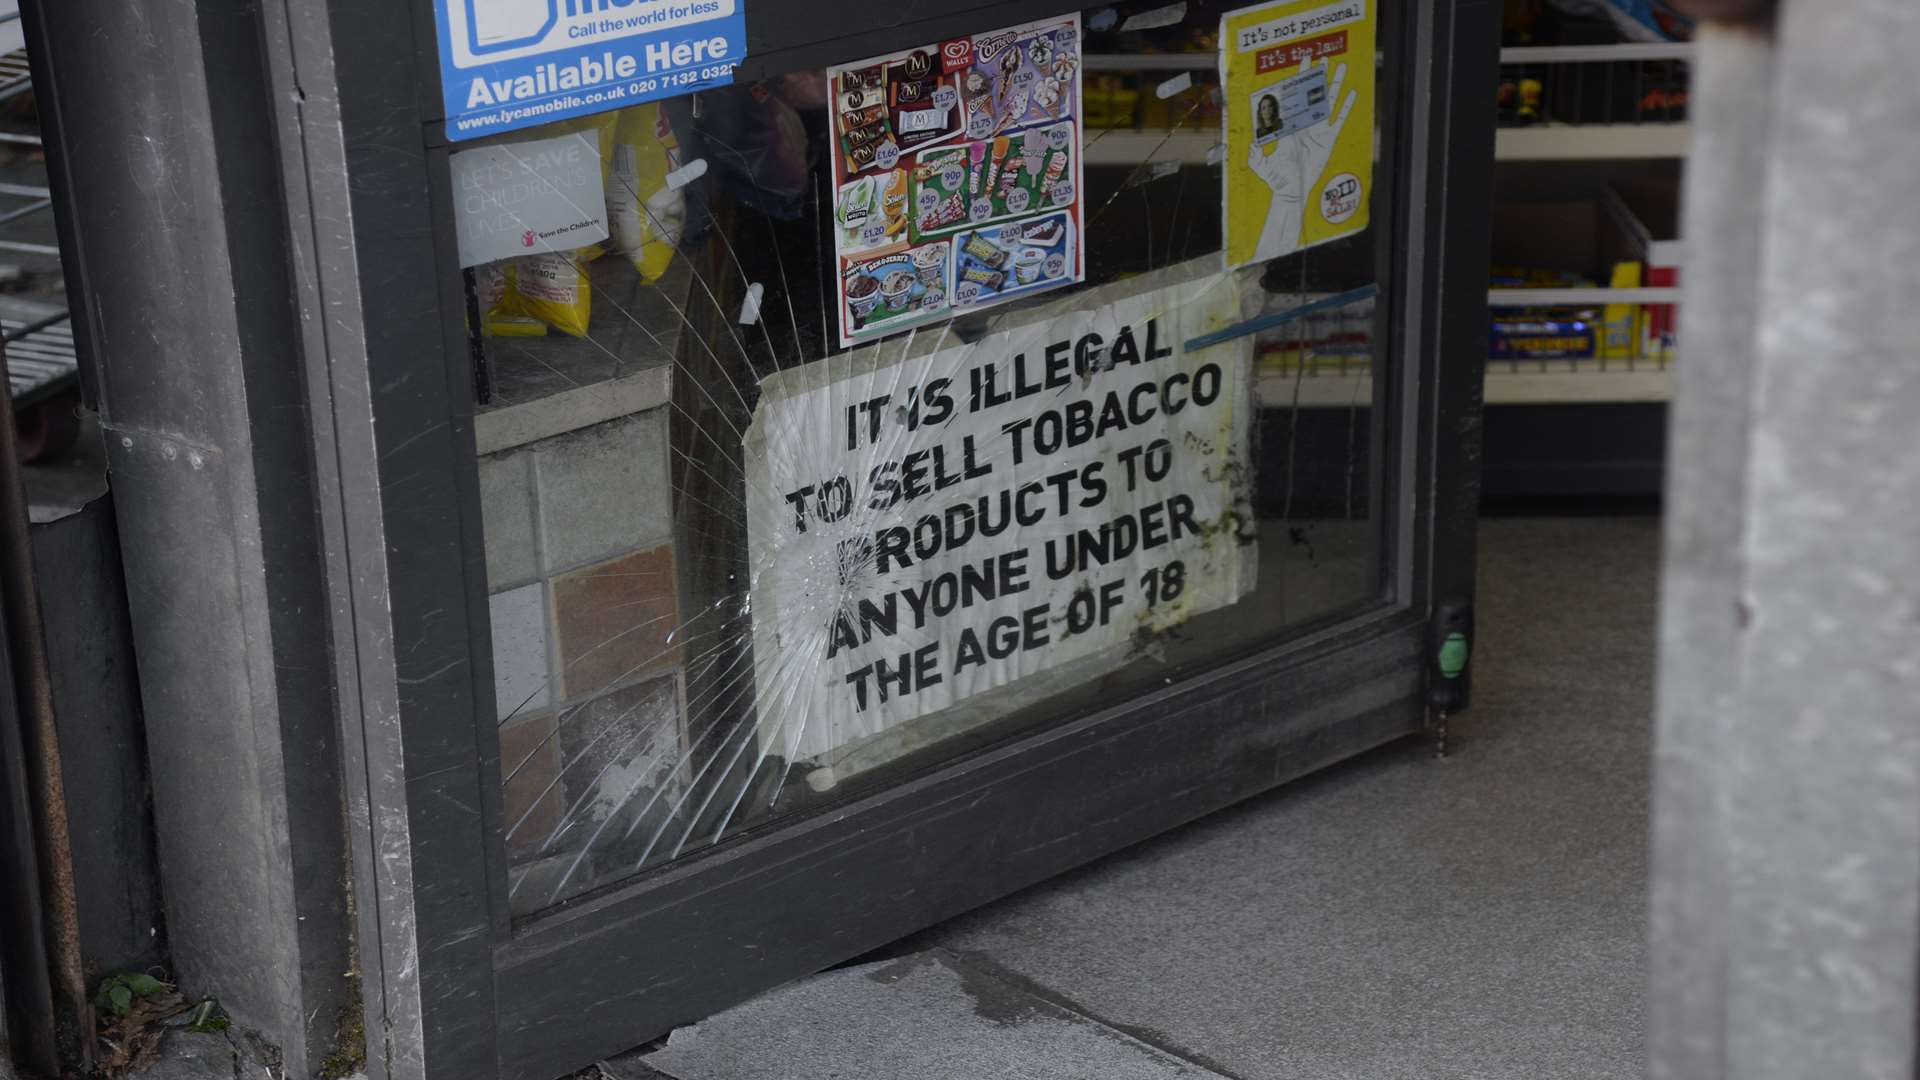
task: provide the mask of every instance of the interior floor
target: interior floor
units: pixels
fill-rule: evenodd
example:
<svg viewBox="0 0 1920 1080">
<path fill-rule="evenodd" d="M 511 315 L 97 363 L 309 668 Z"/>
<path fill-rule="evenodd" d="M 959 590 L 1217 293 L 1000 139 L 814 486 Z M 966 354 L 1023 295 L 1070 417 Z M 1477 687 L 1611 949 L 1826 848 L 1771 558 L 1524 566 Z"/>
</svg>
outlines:
<svg viewBox="0 0 1920 1080">
<path fill-rule="evenodd" d="M 888 1077 L 1227 1077 L 1243 1079 L 1636 1077 L 1642 1074 L 1648 770 L 1659 528 L 1657 518 L 1490 519 L 1482 523 L 1474 708 L 1453 721 L 1450 756 L 1435 761 L 1430 741 L 1407 740 L 1335 767 L 927 931 L 867 963 L 794 984 L 678 1033 L 664 1045 L 603 1066 L 615 1076 L 726 1080 Z"/>
</svg>

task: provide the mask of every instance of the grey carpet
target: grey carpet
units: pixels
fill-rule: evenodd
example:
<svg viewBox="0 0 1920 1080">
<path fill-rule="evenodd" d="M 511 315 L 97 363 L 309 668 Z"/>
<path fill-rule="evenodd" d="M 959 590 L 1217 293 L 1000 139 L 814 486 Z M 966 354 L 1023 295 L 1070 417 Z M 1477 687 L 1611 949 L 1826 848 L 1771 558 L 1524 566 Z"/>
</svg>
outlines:
<svg viewBox="0 0 1920 1080">
<path fill-rule="evenodd" d="M 1368 755 L 938 927 L 910 944 L 952 950 L 966 967 L 1039 992 L 1180 1057 L 1242 1080 L 1627 1078 L 1641 1076 L 1647 777 L 1658 523 L 1648 519 L 1483 522 L 1474 710 L 1456 721 L 1457 754 L 1434 762 L 1409 743 Z M 711 1072 L 668 1049 L 673 1077 L 984 1077 L 933 1055 L 952 1035 L 933 1022 L 877 1040 L 879 1016 L 825 990 L 857 977 L 842 972 L 787 988 L 742 1008 L 743 1015 L 810 1016 L 839 1052 L 809 1035 L 805 1067 L 782 1053 L 780 1028 L 762 1028 L 763 1071 Z M 1008 1075 L 1094 1078 L 1063 1050 L 1055 1071 Z"/>
</svg>

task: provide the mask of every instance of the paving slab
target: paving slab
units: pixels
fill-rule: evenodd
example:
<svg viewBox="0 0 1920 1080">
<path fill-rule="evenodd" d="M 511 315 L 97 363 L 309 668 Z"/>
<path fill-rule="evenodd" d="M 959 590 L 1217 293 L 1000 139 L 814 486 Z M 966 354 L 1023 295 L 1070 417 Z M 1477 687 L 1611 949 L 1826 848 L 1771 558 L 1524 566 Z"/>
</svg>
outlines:
<svg viewBox="0 0 1920 1080">
<path fill-rule="evenodd" d="M 1010 1080 L 1224 1080 L 1218 1073 L 1182 1059 L 938 951 L 926 951 L 887 961 L 841 969 L 768 994 L 673 1034 L 661 1050 L 601 1066 L 620 1080 L 637 1080 L 662 1075 L 678 1080 L 881 1080 L 927 1077 Z"/>
</svg>

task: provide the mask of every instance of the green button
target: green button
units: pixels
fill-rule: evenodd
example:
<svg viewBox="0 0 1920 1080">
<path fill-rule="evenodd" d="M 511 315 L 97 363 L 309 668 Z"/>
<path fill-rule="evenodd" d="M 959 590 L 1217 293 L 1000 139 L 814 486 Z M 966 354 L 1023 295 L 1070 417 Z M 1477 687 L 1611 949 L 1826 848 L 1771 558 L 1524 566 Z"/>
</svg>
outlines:
<svg viewBox="0 0 1920 1080">
<path fill-rule="evenodd" d="M 1447 636 L 1438 652 L 1438 666 L 1443 678 L 1454 679 L 1459 677 L 1467 665 L 1469 654 L 1469 646 L 1466 636 L 1457 630 Z"/>
</svg>

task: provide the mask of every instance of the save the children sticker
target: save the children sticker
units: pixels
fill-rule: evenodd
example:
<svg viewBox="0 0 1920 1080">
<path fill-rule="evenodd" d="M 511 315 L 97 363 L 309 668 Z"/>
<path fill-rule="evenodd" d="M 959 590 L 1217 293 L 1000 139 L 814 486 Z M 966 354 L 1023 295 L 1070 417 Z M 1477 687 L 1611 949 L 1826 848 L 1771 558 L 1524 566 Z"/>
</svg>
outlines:
<svg viewBox="0 0 1920 1080">
<path fill-rule="evenodd" d="M 735 66 L 746 56 L 744 0 L 435 0 L 448 139 L 471 139 L 731 83 Z"/>
<path fill-rule="evenodd" d="M 1074 15 L 927 45 L 830 70 L 840 343 L 846 345 L 1084 280 L 1081 211 L 1080 20 Z"/>
<path fill-rule="evenodd" d="M 451 154 L 457 241 L 461 267 L 470 267 L 519 255 L 568 252 L 608 238 L 606 199 L 598 141 L 590 133 L 574 132 L 552 138 L 483 146 Z"/>
<path fill-rule="evenodd" d="M 1224 252 L 1227 269 L 1273 259 L 1362 231 L 1368 226 L 1372 179 L 1375 95 L 1375 0 L 1283 0 L 1230 12 L 1221 20 L 1221 76 L 1225 106 Z"/>
</svg>

